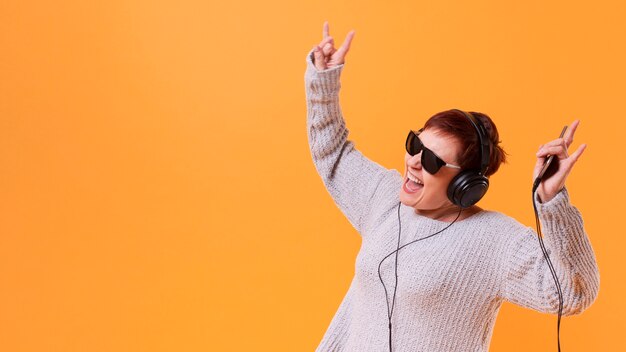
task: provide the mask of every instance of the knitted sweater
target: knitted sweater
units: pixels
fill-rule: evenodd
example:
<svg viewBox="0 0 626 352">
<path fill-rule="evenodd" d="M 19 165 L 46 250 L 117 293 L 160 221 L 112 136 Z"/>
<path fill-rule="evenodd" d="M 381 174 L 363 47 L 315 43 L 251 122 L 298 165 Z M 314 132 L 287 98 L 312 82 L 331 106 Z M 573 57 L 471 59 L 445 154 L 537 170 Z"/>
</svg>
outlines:
<svg viewBox="0 0 626 352">
<path fill-rule="evenodd" d="M 504 300 L 543 313 L 558 314 L 559 298 L 555 283 L 542 250 L 535 230 L 500 212 L 484 210 L 456 223 L 439 234 L 407 246 L 398 252 L 398 282 L 392 320 L 393 351 L 401 352 L 410 351 L 488 351 L 498 311 Z M 305 76 L 308 138 L 311 153 L 315 166 L 334 202 L 360 235 L 362 242 L 355 262 L 355 274 L 349 288 L 316 351 L 388 351 L 388 308 L 384 289 L 379 279 L 378 267 L 380 260 L 397 249 L 398 231 L 401 229 L 401 245 L 431 235 L 450 224 L 418 215 L 413 208 L 400 203 L 398 198 L 404 178 L 397 170 L 385 168 L 364 156 L 349 138 L 339 103 L 340 77 L 344 64 L 318 72 L 314 65 L 309 51 Z M 566 316 L 580 314 L 594 302 L 599 290 L 599 273 L 594 252 L 585 231 L 581 214 L 569 201 L 568 191 L 564 188 L 553 199 L 538 206 L 545 246 L 560 282 L 564 303 L 562 314 Z M 391 255 L 381 265 L 381 274 L 387 288 L 390 308 L 395 281 L 395 255 Z M 401 226 L 398 222 L 398 206 L 400 212 Z"/>
</svg>

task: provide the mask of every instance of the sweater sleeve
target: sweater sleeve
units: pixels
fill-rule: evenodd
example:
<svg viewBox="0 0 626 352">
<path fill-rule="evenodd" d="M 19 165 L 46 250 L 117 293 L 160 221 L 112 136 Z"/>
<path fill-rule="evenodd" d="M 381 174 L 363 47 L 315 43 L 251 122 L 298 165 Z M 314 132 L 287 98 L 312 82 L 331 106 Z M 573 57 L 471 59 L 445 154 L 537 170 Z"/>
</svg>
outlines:
<svg viewBox="0 0 626 352">
<path fill-rule="evenodd" d="M 357 231 L 363 236 L 366 220 L 371 208 L 377 188 L 385 178 L 392 177 L 393 170 L 389 170 L 364 156 L 348 138 L 349 131 L 346 127 L 339 101 L 340 77 L 344 64 L 324 70 L 318 71 L 312 63 L 312 49 L 306 57 L 307 66 L 305 77 L 305 87 L 307 102 L 307 119 L 308 139 L 311 155 L 317 171 L 321 177 L 325 186 L 335 203 Z"/>
<path fill-rule="evenodd" d="M 594 252 L 584 229 L 582 216 L 575 206 L 570 204 L 568 191 L 564 188 L 554 198 L 542 205 L 535 194 L 544 244 L 561 287 L 563 302 L 562 314 L 566 316 L 580 314 L 595 301 L 599 290 L 599 273 Z M 553 277 L 540 245 L 536 231 L 531 227 L 526 227 L 526 231 L 511 238 L 507 250 L 503 295 L 505 299 L 517 305 L 544 313 L 558 314 L 559 296 Z"/>
</svg>

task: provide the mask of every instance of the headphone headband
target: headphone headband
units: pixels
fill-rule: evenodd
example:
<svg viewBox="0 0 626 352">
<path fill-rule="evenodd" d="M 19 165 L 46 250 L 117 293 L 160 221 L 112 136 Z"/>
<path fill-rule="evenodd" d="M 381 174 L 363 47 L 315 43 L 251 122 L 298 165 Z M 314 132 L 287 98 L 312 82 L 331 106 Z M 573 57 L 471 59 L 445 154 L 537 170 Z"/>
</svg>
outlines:
<svg viewBox="0 0 626 352">
<path fill-rule="evenodd" d="M 479 139 L 481 159 L 480 168 L 479 172 L 481 176 L 484 176 L 488 169 L 490 157 L 490 150 L 488 134 L 486 130 L 480 120 L 476 118 L 471 114 L 465 111 L 458 109 L 451 109 L 461 113 L 465 115 L 474 127 L 477 133 Z"/>
</svg>

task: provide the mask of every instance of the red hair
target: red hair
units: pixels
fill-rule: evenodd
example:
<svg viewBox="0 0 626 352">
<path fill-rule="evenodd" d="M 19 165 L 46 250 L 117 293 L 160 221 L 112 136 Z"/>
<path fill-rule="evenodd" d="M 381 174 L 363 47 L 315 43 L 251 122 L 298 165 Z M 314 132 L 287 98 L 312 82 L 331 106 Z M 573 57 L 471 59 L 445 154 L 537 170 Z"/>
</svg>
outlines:
<svg viewBox="0 0 626 352">
<path fill-rule="evenodd" d="M 480 168 L 480 159 L 479 140 L 476 130 L 473 125 L 463 113 L 455 110 L 446 110 L 438 113 L 429 118 L 424 125 L 424 129 L 431 128 L 440 132 L 445 135 L 455 138 L 461 143 L 460 155 L 457 155 L 457 161 L 463 170 Z M 488 133 L 488 138 L 490 142 L 490 157 L 488 169 L 485 176 L 489 176 L 495 173 L 499 168 L 500 164 L 505 163 L 507 154 L 499 144 L 500 143 L 498 130 L 489 116 L 479 112 L 467 112 L 482 123 Z"/>
</svg>

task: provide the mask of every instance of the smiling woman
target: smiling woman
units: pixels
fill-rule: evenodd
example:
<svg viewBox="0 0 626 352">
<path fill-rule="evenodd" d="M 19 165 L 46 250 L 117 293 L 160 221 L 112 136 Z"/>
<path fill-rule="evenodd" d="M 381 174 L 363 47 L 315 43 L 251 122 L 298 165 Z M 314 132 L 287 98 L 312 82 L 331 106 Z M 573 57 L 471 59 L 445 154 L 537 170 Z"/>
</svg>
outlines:
<svg viewBox="0 0 626 352">
<path fill-rule="evenodd" d="M 540 183 L 536 199 L 546 245 L 561 285 L 558 293 L 550 277 L 552 268 L 544 259 L 535 230 L 502 213 L 479 208 L 472 199 L 468 206 L 457 198 L 457 186 L 474 175 L 486 192 L 488 179 L 506 159 L 495 125 L 487 115 L 451 110 L 437 114 L 427 121 L 423 130 L 407 137 L 404 174 L 387 169 L 363 155 L 350 140 L 339 102 L 340 77 L 354 32 L 350 32 L 342 46 L 336 50 L 325 22 L 322 42 L 311 50 L 306 58 L 305 84 L 307 103 L 307 128 L 311 155 L 317 171 L 335 203 L 362 237 L 362 244 L 356 259 L 355 274 L 350 287 L 316 351 L 476 351 L 487 352 L 500 306 L 504 300 L 539 312 L 556 314 L 561 307 L 564 316 L 579 314 L 594 303 L 599 290 L 599 274 L 594 252 L 584 228 L 581 214 L 570 202 L 564 181 L 584 148 L 580 147 L 570 156 L 567 151 L 579 122 L 574 123 L 564 138 L 546 143 L 538 152 L 534 175 L 538 174 L 548 154 L 559 157 L 558 170 Z M 559 302 L 562 289 L 563 305 Z"/>
<path fill-rule="evenodd" d="M 452 220 L 459 211 L 459 207 L 452 202 L 448 195 L 448 189 L 454 178 L 463 170 L 480 170 L 481 162 L 480 139 L 471 123 L 461 110 L 452 109 L 435 114 L 427 120 L 424 127 L 417 132 L 410 131 L 407 138 L 405 160 L 405 181 L 400 192 L 400 200 L 403 204 L 414 208 L 417 214 L 440 220 Z M 485 114 L 474 112 L 469 112 L 473 118 L 477 119 L 488 134 L 489 146 L 485 176 L 487 177 L 495 173 L 506 159 L 506 153 L 500 145 L 499 136 L 496 126 L 491 119 Z M 480 207 L 473 205 L 461 211 L 458 219 L 462 220 L 481 211 Z"/>
<path fill-rule="evenodd" d="M 434 174 L 426 171 L 423 165 L 423 158 L 427 153 L 424 148 L 421 152 L 412 156 L 407 152 L 404 157 L 405 163 L 405 178 L 407 182 L 403 183 L 400 200 L 404 205 L 414 208 L 416 213 L 425 216 L 439 220 L 454 219 L 460 208 L 453 204 L 447 196 L 447 188 L 453 178 L 459 173 L 461 169 L 450 167 L 442 167 Z M 444 134 L 439 130 L 427 129 L 419 134 L 420 141 L 443 160 L 454 165 L 458 164 L 457 157 L 461 150 L 459 141 L 454 137 Z M 470 214 L 478 211 L 478 207 L 474 206 L 461 214 L 461 220 Z M 422 182 L 421 187 L 408 180 L 411 176 Z"/>
</svg>

